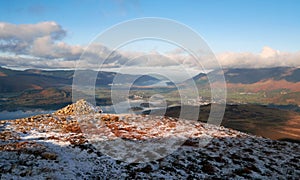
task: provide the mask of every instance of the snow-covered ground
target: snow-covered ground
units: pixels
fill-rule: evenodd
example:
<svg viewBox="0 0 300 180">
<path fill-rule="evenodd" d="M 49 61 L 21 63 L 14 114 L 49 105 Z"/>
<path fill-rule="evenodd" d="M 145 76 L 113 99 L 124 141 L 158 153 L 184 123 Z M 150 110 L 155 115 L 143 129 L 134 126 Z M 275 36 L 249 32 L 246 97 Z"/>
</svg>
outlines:
<svg viewBox="0 0 300 180">
<path fill-rule="evenodd" d="M 251 178 L 262 179 L 300 179 L 300 144 L 272 140 L 250 135 L 230 129 L 203 123 L 179 119 L 153 116 L 142 116 L 101 114 L 97 113 L 92 116 L 88 113 L 74 114 L 76 106 L 69 106 L 52 114 L 42 115 L 11 121 L 1 121 L 0 128 L 0 179 L 127 179 L 160 179 L 209 179 L 213 178 L 232 179 L 247 179 Z M 83 102 L 76 105 L 83 107 L 85 112 L 96 110 Z"/>
</svg>

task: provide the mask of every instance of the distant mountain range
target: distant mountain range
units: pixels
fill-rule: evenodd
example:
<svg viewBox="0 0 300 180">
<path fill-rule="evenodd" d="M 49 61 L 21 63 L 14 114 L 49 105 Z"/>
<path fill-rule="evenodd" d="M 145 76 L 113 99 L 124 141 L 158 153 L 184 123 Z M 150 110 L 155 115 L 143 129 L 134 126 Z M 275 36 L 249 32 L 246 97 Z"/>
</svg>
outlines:
<svg viewBox="0 0 300 180">
<path fill-rule="evenodd" d="M 201 73 L 186 81 L 183 83 L 187 84 L 194 81 L 198 84 L 208 84 L 208 77 L 214 77 L 219 75 L 224 72 L 224 75 L 227 86 L 227 88 L 232 89 L 245 89 L 246 91 L 253 92 L 265 91 L 276 90 L 289 90 L 294 92 L 296 91 L 300 91 L 300 68 L 282 67 L 276 67 L 274 68 L 270 68 L 250 69 L 244 68 L 224 69 L 223 72 L 219 71 L 212 71 L 207 74 Z"/>
<path fill-rule="evenodd" d="M 224 69 L 224 75 L 228 88 L 244 88 L 252 92 L 257 92 L 263 90 L 269 90 L 284 89 L 294 91 L 300 91 L 300 68 L 280 67 L 274 68 L 248 69 Z M 28 89 L 42 89 L 56 87 L 68 86 L 72 85 L 74 72 L 73 70 L 53 70 L 49 71 L 45 70 L 39 70 L 31 69 L 22 71 L 9 69 L 0 67 L 0 93 L 4 93 L 19 92 Z M 148 75 L 137 75 L 121 74 L 123 83 L 134 81 L 134 85 L 139 86 L 149 86 L 160 82 L 161 80 L 155 77 Z M 113 72 L 99 72 L 96 81 L 96 86 L 108 86 L 113 83 L 114 78 L 116 77 L 117 73 Z M 192 81 L 199 85 L 208 84 L 208 76 L 212 77 L 220 74 L 220 71 L 213 71 L 206 74 L 200 73 L 192 78 L 183 82 L 184 85 Z M 82 74 L 86 74 L 85 78 L 89 78 L 89 74 L 93 75 L 96 71 L 86 70 L 81 70 Z M 168 84 L 172 86 L 172 83 Z"/>
<path fill-rule="evenodd" d="M 300 69 L 295 68 L 283 67 L 277 67 L 275 68 L 271 68 L 251 69 L 229 69 L 225 70 L 225 77 L 227 81 L 227 83 L 236 83 L 247 84 L 251 84 L 263 81 L 271 80 L 278 81 L 285 81 L 289 82 L 294 83 L 300 82 Z"/>
<path fill-rule="evenodd" d="M 226 83 L 233 84 L 252 84 L 256 83 L 270 80 L 277 81 L 284 81 L 292 83 L 296 83 L 300 82 L 300 68 L 282 67 L 277 67 L 273 68 L 267 68 L 251 69 L 243 68 L 225 69 L 223 70 L 225 79 L 226 79 Z M 203 73 L 201 73 L 191 78 L 195 81 L 197 81 L 206 80 L 207 75 Z M 212 71 L 207 74 L 210 76 L 214 76 L 223 72 L 219 71 Z"/>
<path fill-rule="evenodd" d="M 234 103 L 240 103 L 269 104 L 273 103 L 276 104 L 284 104 L 286 105 L 291 104 L 300 105 L 300 68 L 284 67 L 276 67 L 274 68 L 270 68 L 250 69 L 244 68 L 224 69 L 222 73 L 222 71 L 212 71 L 207 74 L 200 73 L 192 78 L 187 80 L 182 83 L 182 86 L 189 87 L 193 81 L 199 86 L 200 91 L 203 90 L 210 93 L 210 83 L 219 83 L 214 81 L 214 77 L 219 77 L 223 72 L 225 77 L 227 92 L 227 102 Z M 208 77 L 212 77 L 209 81 Z"/>
<path fill-rule="evenodd" d="M 22 71 L 9 69 L 0 67 L 0 93 L 8 93 L 19 92 L 30 89 L 40 90 L 42 89 L 60 87 L 68 86 L 72 85 L 74 72 L 73 70 L 50 70 L 52 71 L 31 69 Z M 119 74 L 122 78 L 122 83 L 126 84 L 127 83 L 134 82 L 133 86 L 134 85 L 139 86 L 146 86 L 154 84 L 160 82 L 160 80 L 154 77 L 147 75 L 139 75 Z M 117 73 L 113 72 L 98 72 L 96 80 L 96 86 L 99 87 L 104 86 L 108 86 L 112 84 Z M 80 70 L 80 73 L 85 75 L 84 77 L 86 81 L 93 78 L 92 76 L 97 72 L 89 70 Z"/>
<path fill-rule="evenodd" d="M 190 83 L 194 83 L 199 87 L 199 91 L 203 99 L 207 101 L 211 100 L 210 91 L 210 83 L 218 83 L 208 79 L 208 77 L 215 77 L 224 72 L 224 76 L 226 81 L 227 91 L 227 103 L 238 104 L 251 103 L 253 104 L 300 105 L 300 68 L 278 67 L 275 68 L 247 69 L 224 69 L 223 72 L 219 71 L 212 71 L 207 74 L 201 73 L 179 84 L 180 88 L 191 88 Z M 0 110 L 14 110 L 22 107 L 56 109 L 61 107 L 71 102 L 71 86 L 73 82 L 74 70 L 41 70 L 31 69 L 22 71 L 9 69 L 0 67 Z M 166 81 L 158 77 L 154 77 L 150 75 L 141 75 L 119 74 L 112 72 L 99 72 L 88 70 L 80 70 L 79 76 L 90 86 L 91 79 L 96 78 L 95 86 L 104 89 L 101 93 L 101 97 L 97 98 L 97 103 L 108 106 L 111 102 L 110 97 L 110 86 L 116 77 L 122 77 L 117 83 L 128 84 L 134 82 L 133 87 L 135 91 L 145 90 L 149 89 L 153 92 L 159 93 L 162 92 L 170 92 L 169 96 L 173 96 L 172 92 L 176 91 L 176 88 L 172 82 L 161 83 Z M 166 86 L 159 87 L 157 84 L 166 84 Z M 167 88 L 161 92 L 161 88 Z"/>
</svg>

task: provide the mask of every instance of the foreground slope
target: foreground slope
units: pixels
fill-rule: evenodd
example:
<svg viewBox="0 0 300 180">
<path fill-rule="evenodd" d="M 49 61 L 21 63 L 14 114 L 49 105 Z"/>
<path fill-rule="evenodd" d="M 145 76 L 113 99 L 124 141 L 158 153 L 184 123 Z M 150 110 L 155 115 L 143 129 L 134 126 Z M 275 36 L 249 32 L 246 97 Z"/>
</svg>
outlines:
<svg viewBox="0 0 300 180">
<path fill-rule="evenodd" d="M 251 178 L 268 179 L 281 178 L 298 179 L 300 175 L 300 167 L 299 163 L 300 153 L 300 144 L 272 140 L 250 135 L 226 128 L 199 122 L 193 122 L 179 119 L 154 116 L 143 116 L 99 114 L 98 110 L 84 101 L 80 101 L 75 104 L 66 107 L 52 114 L 41 115 L 12 121 L 1 121 L 0 142 L 0 179 L 20 178 L 29 179 L 39 179 L 43 178 L 56 179 L 73 179 L 77 178 L 84 179 L 105 179 L 144 178 L 148 179 L 159 178 L 168 179 L 205 178 L 209 179 L 214 178 L 247 179 Z M 87 111 L 92 111 L 96 113 L 92 122 L 99 124 L 98 141 L 112 141 L 116 138 L 121 138 L 128 141 L 134 141 L 142 143 L 150 139 L 171 138 L 190 129 L 187 139 L 180 148 L 163 158 L 143 163 L 129 163 L 116 160 L 104 154 L 91 144 L 92 139 L 86 139 L 78 122 L 78 117 L 88 117 Z M 206 137 L 212 137 L 211 141 L 205 146 L 198 144 Z M 115 153 L 121 152 L 122 147 L 115 146 Z M 153 155 L 150 151 L 146 158 Z"/>
<path fill-rule="evenodd" d="M 227 104 L 225 109 L 225 113 L 221 124 L 222 126 L 245 132 L 252 134 L 269 138 L 275 140 L 285 139 L 289 139 L 293 141 L 300 141 L 300 113 L 298 112 L 272 108 L 264 105 L 246 104 L 233 105 Z M 172 117 L 180 117 L 180 113 L 182 107 L 189 110 L 187 114 L 183 116 L 188 119 L 192 119 L 193 112 L 199 111 L 198 121 L 207 122 L 211 109 L 211 104 L 210 104 L 199 107 L 193 106 L 174 106 L 166 108 L 165 116 Z M 152 114 L 162 114 L 164 110 L 157 110 L 155 111 L 151 111 Z M 215 106 L 219 106 L 216 103 Z M 149 112 L 144 112 L 149 114 Z"/>
</svg>

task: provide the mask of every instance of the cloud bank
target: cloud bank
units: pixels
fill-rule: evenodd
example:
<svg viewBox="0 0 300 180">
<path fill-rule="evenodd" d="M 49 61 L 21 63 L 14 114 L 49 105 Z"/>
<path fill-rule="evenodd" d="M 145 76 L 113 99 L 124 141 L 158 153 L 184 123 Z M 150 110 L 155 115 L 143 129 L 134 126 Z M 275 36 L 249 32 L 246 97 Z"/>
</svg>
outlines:
<svg viewBox="0 0 300 180">
<path fill-rule="evenodd" d="M 27 24 L 17 25 L 8 23 L 0 22 L 0 42 L 1 40 L 0 49 L 1 51 L 18 54 L 38 53 L 40 52 L 32 51 L 30 50 L 37 50 L 31 47 L 37 45 L 38 45 L 40 41 L 45 41 L 45 40 L 54 42 L 61 39 L 65 37 L 66 31 L 61 28 L 61 26 L 54 22 L 43 22 L 35 24 Z"/>
<path fill-rule="evenodd" d="M 112 52 L 102 45 L 95 44 L 90 47 L 89 51 L 85 51 L 85 47 L 78 45 L 69 45 L 62 40 L 66 37 L 67 33 L 60 25 L 55 22 L 50 21 L 48 22 L 43 22 L 35 24 L 24 24 L 18 25 L 2 22 L 0 22 L 0 65 L 5 66 L 21 68 L 45 68 L 49 69 L 54 68 L 75 68 L 75 60 L 77 63 L 84 51 L 87 59 L 81 60 L 85 63 L 80 63 L 86 68 L 93 68 L 96 61 L 103 60 Z M 114 53 L 108 59 L 107 63 L 117 62 L 123 60 L 124 62 L 124 58 Z"/>
<path fill-rule="evenodd" d="M 223 67 L 230 68 L 258 68 L 275 67 L 282 66 L 295 67 L 299 67 L 300 65 L 300 51 L 292 53 L 290 52 L 282 52 L 278 50 L 273 49 L 267 46 L 266 46 L 264 47 L 263 47 L 261 52 L 257 54 L 248 52 L 238 53 L 228 52 L 217 55 L 217 57 L 220 63 Z"/>
<path fill-rule="evenodd" d="M 75 63 L 82 68 L 88 68 L 95 69 L 98 63 L 103 61 L 103 67 L 108 68 L 113 68 L 130 67 L 132 70 L 135 67 L 147 67 L 152 68 L 157 67 L 162 68 L 168 68 L 181 67 L 189 69 L 196 67 L 198 62 L 191 56 L 182 49 L 175 49 L 169 52 L 161 53 L 155 51 L 147 52 L 137 52 L 122 50 L 113 52 L 102 44 L 93 44 L 88 47 L 77 45 L 72 45 L 68 44 L 63 41 L 67 35 L 67 31 L 62 28 L 62 26 L 52 21 L 47 21 L 34 24 L 23 24 L 17 25 L 4 22 L 0 22 L 0 66 L 20 68 L 36 68 L 53 69 L 58 68 L 71 69 L 75 68 Z M 283 52 L 265 46 L 260 53 L 240 52 L 242 53 L 229 52 L 218 54 L 216 56 L 221 66 L 225 68 L 251 68 L 274 67 L 283 66 L 300 67 L 300 51 L 296 52 Z M 215 68 L 215 64 L 211 63 L 210 57 L 203 56 L 200 61 L 201 64 L 210 69 Z M 83 57 L 80 56 L 84 53 Z"/>
</svg>

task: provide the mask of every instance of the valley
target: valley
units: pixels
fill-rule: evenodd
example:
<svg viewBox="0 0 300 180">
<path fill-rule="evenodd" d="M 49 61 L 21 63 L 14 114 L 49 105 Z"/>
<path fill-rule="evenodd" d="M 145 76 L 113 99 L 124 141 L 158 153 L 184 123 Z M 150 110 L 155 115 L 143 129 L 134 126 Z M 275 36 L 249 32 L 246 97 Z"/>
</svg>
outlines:
<svg viewBox="0 0 300 180">
<path fill-rule="evenodd" d="M 291 68 L 271 68 L 269 69 L 232 69 L 224 70 L 227 87 L 227 104 L 224 118 L 221 125 L 241 131 L 274 139 L 287 139 L 300 140 L 299 124 L 300 120 L 300 110 L 299 106 L 300 102 L 300 82 L 299 69 Z M 54 71 L 32 70 L 19 71 L 1 68 L 0 87 L 0 112 L 29 111 L 38 109 L 43 110 L 56 110 L 72 103 L 72 85 L 73 71 Z M 159 108 L 152 104 L 151 101 L 165 101 L 167 107 L 165 115 L 171 117 L 179 117 L 180 109 L 183 106 L 187 107 L 191 112 L 200 106 L 199 121 L 205 122 L 210 114 L 210 103 L 221 103 L 212 101 L 207 76 L 202 73 L 193 78 L 177 84 L 167 83 L 167 86 L 152 86 L 161 80 L 150 76 L 124 75 L 124 83 L 132 81 L 132 79 L 136 79 L 130 90 L 129 95 L 125 97 L 122 101 L 130 101 L 141 100 L 140 104 L 134 105 L 126 112 L 131 113 L 146 114 L 160 112 Z M 96 104 L 101 107 L 108 107 L 112 105 L 111 92 L 111 85 L 116 74 L 111 72 L 102 72 L 97 74 L 95 92 Z M 195 81 L 199 91 L 199 99 L 184 99 L 184 103 L 181 103 L 181 97 L 177 87 L 189 94 L 189 84 L 192 80 Z M 152 99 L 159 94 L 161 99 Z M 218 73 L 213 71 L 209 73 Z M 251 74 L 257 74 L 252 77 Z M 91 74 L 96 73 L 90 71 Z"/>
</svg>

